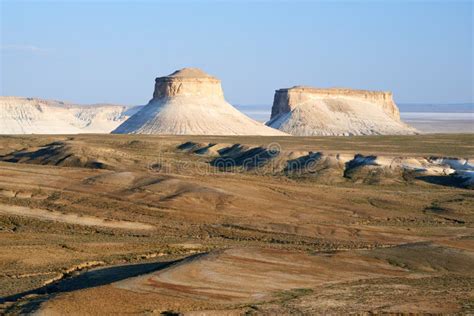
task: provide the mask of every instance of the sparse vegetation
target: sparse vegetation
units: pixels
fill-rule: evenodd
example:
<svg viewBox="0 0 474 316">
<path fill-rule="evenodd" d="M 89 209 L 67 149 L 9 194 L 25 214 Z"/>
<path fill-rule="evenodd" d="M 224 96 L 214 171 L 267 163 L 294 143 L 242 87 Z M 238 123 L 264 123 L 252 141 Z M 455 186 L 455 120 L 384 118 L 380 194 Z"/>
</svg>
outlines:
<svg viewBox="0 0 474 316">
<path fill-rule="evenodd" d="M 425 311 L 442 312 L 466 311 L 469 307 L 468 279 L 474 218 L 474 193 L 466 188 L 424 181 L 410 174 L 386 174 L 378 170 L 355 169 L 344 177 L 344 165 L 334 166 L 326 161 L 308 172 L 305 168 L 289 169 L 283 153 L 301 151 L 408 155 L 473 157 L 472 135 L 338 137 L 312 138 L 177 136 L 171 137 L 120 135 L 79 135 L 73 136 L 0 136 L 0 296 L 5 297 L 37 289 L 72 267 L 88 262 L 103 262 L 103 267 L 174 260 L 202 253 L 210 253 L 210 269 L 216 269 L 216 259 L 228 250 L 246 248 L 247 255 L 223 257 L 222 266 L 232 272 L 238 265 L 242 278 L 256 269 L 263 273 L 237 288 L 220 288 L 208 281 L 182 288 L 171 282 L 162 294 L 151 291 L 148 295 L 155 298 L 148 303 L 138 296 L 112 286 L 104 286 L 52 297 L 41 297 L 37 304 L 27 304 L 29 298 L 8 303 L 9 311 L 21 312 L 24 305 L 35 310 L 48 304 L 67 309 L 69 296 L 92 308 L 107 310 L 122 304 L 133 311 L 137 301 L 145 305 L 140 311 L 175 313 L 196 310 L 230 311 L 240 314 L 341 313 L 357 293 L 365 303 L 356 310 L 386 311 L 381 306 L 392 299 L 379 293 L 376 301 L 365 295 L 363 289 L 371 292 L 375 283 L 388 293 L 399 286 L 407 286 L 405 300 L 414 304 L 418 298 L 434 303 Z M 151 230 L 116 229 L 112 227 L 90 226 L 41 218 L 44 211 L 51 215 L 104 219 L 105 223 L 134 222 L 154 226 Z M 234 293 L 247 293 L 252 286 L 264 284 L 275 271 L 304 282 L 289 290 L 262 289 L 244 300 Z M 266 158 L 249 167 L 223 172 L 211 165 L 214 160 L 232 152 L 245 160 L 253 152 Z M 357 271 L 350 271 L 361 280 L 349 282 L 350 290 L 338 278 L 348 275 L 347 267 L 355 261 L 364 261 Z M 7 208 L 14 206 L 41 210 L 37 217 L 8 213 Z M 282 151 L 273 156 L 263 149 L 270 142 L 279 142 Z M 296 263 L 301 259 L 320 262 L 301 274 L 303 268 Z M 80 164 L 68 165 L 61 158 L 70 154 L 79 158 Z M 283 272 L 277 269 L 284 263 L 275 259 L 289 254 L 300 259 L 286 260 Z M 329 280 L 307 284 L 305 278 L 314 277 L 313 272 Z M 408 280 L 411 272 L 422 276 L 429 284 Z M 111 168 L 97 168 L 83 161 L 100 161 Z M 432 283 L 448 294 L 442 299 L 432 288 Z M 93 305 L 95 297 L 103 297 L 104 306 Z M 394 272 L 392 281 L 379 273 Z M 369 278 L 375 274 L 384 279 L 379 283 Z M 402 311 L 402 294 L 395 295 Z M 412 246 L 429 240 L 433 245 Z M 193 257 L 186 264 L 202 262 Z M 43 151 L 51 145 L 55 150 Z"/>
</svg>

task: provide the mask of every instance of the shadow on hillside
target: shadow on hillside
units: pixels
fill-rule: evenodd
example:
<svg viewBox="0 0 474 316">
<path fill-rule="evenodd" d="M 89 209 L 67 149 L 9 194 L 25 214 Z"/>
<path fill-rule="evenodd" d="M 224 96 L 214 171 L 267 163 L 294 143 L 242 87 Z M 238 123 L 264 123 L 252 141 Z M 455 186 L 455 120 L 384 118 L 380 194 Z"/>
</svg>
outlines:
<svg viewBox="0 0 474 316">
<path fill-rule="evenodd" d="M 415 178 L 419 180 L 432 184 L 440 185 L 450 187 L 462 188 L 466 188 L 466 187 L 461 179 L 448 175 L 444 176 L 419 176 Z"/>
<path fill-rule="evenodd" d="M 91 288 L 108 284 L 126 279 L 160 270 L 168 267 L 185 259 L 193 258 L 203 254 L 196 254 L 185 258 L 173 261 L 163 262 L 157 262 L 133 264 L 100 268 L 67 277 L 54 283 L 35 289 L 0 298 L 0 303 L 10 302 L 14 302 L 28 295 L 47 295 L 47 297 L 41 297 L 33 300 L 21 307 L 21 312 L 27 314 L 34 311 L 45 301 L 52 298 L 56 294 Z"/>
</svg>

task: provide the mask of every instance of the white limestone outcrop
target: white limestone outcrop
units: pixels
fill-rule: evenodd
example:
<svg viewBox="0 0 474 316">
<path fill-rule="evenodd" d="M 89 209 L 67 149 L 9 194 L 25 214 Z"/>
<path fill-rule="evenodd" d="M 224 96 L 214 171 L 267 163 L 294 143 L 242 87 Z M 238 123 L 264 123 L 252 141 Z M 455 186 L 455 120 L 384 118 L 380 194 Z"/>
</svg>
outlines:
<svg viewBox="0 0 474 316">
<path fill-rule="evenodd" d="M 394 102 L 390 92 L 382 92 L 346 89 L 322 89 L 297 86 L 289 89 L 281 89 L 276 91 L 273 104 L 271 118 L 266 124 L 272 127 L 293 135 L 302 136 L 339 136 L 362 135 L 391 135 L 414 134 L 418 131 L 401 121 L 398 108 Z"/>
<path fill-rule="evenodd" d="M 119 105 L 103 104 L 86 106 L 66 103 L 59 101 L 46 100 L 35 98 L 9 97 L 0 97 L 0 134 L 67 134 L 90 133 L 109 133 L 129 117 L 131 111 L 129 107 Z"/>
<path fill-rule="evenodd" d="M 126 134 L 214 135 L 286 135 L 286 134 L 251 119 L 236 109 L 225 100 L 221 86 L 220 80 L 213 77 L 196 68 L 186 68 L 177 71 L 167 76 L 156 78 L 153 99 L 142 109 L 117 128 L 113 133 Z"/>
</svg>

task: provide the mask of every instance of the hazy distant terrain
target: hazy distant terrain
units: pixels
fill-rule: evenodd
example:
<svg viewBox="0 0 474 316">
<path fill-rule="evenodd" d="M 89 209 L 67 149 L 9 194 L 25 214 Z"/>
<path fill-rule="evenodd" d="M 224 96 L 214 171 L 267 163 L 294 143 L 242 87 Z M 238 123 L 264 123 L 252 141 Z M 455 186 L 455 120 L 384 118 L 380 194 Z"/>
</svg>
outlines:
<svg viewBox="0 0 474 316">
<path fill-rule="evenodd" d="M 464 103 L 460 104 L 398 104 L 401 113 L 401 117 L 404 122 L 416 128 L 420 131 L 426 133 L 474 133 L 474 103 Z M 271 105 L 238 105 L 237 108 L 244 113 L 254 119 L 263 122 L 270 119 Z"/>
<path fill-rule="evenodd" d="M 401 115 L 402 120 L 408 124 L 413 126 L 419 130 L 426 133 L 474 133 L 474 113 L 448 113 L 426 112 L 402 112 Z"/>
<path fill-rule="evenodd" d="M 445 113 L 474 113 L 474 103 L 464 103 L 442 104 L 432 104 L 426 103 L 428 104 L 400 104 L 398 105 L 401 112 L 416 112 Z"/>
</svg>

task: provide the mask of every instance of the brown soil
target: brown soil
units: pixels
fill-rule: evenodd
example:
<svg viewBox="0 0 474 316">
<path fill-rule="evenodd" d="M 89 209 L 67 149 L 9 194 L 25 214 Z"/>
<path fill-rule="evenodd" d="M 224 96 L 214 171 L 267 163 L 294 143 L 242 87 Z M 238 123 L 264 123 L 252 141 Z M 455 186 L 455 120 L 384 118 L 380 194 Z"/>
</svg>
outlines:
<svg viewBox="0 0 474 316">
<path fill-rule="evenodd" d="M 169 312 L 206 315 L 279 314 L 410 313 L 470 313 L 474 307 L 472 267 L 474 263 L 474 194 L 472 190 L 441 183 L 381 174 L 384 181 L 353 181 L 331 166 L 316 170 L 316 174 L 290 174 L 270 169 L 267 161 L 277 161 L 279 168 L 286 163 L 272 157 L 271 150 L 254 150 L 269 158 L 256 167 L 226 171 L 212 165 L 221 150 L 236 144 L 233 154 L 251 155 L 250 149 L 278 142 L 283 150 L 296 153 L 302 151 L 427 156 L 472 157 L 472 135 L 322 138 L 192 137 L 108 135 L 85 135 L 81 136 L 38 136 L 0 137 L 0 206 L 0 295 L 4 314 L 36 312 L 46 314 L 141 314 Z M 65 152 L 75 157 L 66 164 L 61 159 Z M 230 144 L 213 148 L 208 144 Z M 100 162 L 105 168 L 86 162 Z"/>
</svg>

